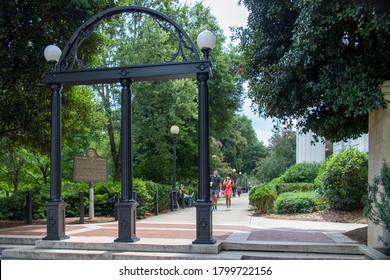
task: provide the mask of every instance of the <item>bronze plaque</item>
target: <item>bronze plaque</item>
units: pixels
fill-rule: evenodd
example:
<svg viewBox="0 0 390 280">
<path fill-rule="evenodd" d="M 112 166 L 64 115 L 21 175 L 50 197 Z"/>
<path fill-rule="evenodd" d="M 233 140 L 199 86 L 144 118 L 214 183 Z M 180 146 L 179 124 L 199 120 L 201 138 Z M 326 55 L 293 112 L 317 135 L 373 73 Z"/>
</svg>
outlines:
<svg viewBox="0 0 390 280">
<path fill-rule="evenodd" d="M 89 148 L 84 155 L 76 155 L 74 159 L 73 179 L 74 181 L 93 182 L 103 182 L 108 181 L 108 161 L 106 157 L 102 157 L 98 156 L 95 149 Z"/>
</svg>

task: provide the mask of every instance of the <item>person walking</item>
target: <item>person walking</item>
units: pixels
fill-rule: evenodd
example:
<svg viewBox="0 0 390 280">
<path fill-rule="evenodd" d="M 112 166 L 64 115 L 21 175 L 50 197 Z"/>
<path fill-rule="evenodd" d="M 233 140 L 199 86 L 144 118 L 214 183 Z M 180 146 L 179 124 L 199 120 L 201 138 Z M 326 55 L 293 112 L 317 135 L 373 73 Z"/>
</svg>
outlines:
<svg viewBox="0 0 390 280">
<path fill-rule="evenodd" d="M 226 209 L 227 211 L 231 211 L 231 197 L 233 193 L 234 182 L 231 178 L 230 173 L 226 178 L 223 183 L 224 189 L 224 194 L 226 201 Z"/>
<path fill-rule="evenodd" d="M 218 174 L 218 170 L 216 169 L 215 168 L 212 176 L 211 174 L 210 181 L 210 193 L 212 200 L 212 211 L 216 211 L 217 209 L 218 195 L 221 190 L 222 186 L 222 180 L 220 176 Z"/>
</svg>

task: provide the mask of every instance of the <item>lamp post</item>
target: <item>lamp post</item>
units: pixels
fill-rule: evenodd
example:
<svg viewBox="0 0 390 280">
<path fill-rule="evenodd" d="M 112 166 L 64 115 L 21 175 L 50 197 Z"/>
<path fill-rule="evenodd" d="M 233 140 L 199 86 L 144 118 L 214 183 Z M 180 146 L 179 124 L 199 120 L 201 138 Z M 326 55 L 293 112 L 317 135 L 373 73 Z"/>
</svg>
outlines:
<svg viewBox="0 0 390 280">
<path fill-rule="evenodd" d="M 51 161 L 50 176 L 50 200 L 45 205 L 47 213 L 47 236 L 42 239 L 46 240 L 60 240 L 68 238 L 65 234 L 65 208 L 67 204 L 62 200 L 62 179 L 61 150 L 62 128 L 61 101 L 61 96 L 62 84 L 58 83 L 52 83 L 50 86 L 52 94 L 51 95 L 51 148 L 50 157 Z M 48 45 L 44 51 L 44 57 L 49 62 L 51 70 L 54 70 L 62 54 L 61 50 L 56 45 Z"/>
<path fill-rule="evenodd" d="M 176 178 L 176 151 L 177 137 L 180 130 L 178 126 L 174 125 L 170 128 L 171 135 L 172 135 L 173 155 L 173 161 L 172 180 L 172 188 L 170 197 L 171 207 L 171 211 L 177 210 L 180 208 L 179 207 L 177 199 Z"/>
<path fill-rule="evenodd" d="M 196 240 L 193 241 L 193 244 L 212 244 L 216 243 L 212 236 L 212 215 L 211 208 L 212 204 L 210 200 L 209 182 L 210 178 L 210 167 L 209 126 L 209 113 L 208 86 L 209 72 L 197 73 L 198 85 L 198 98 L 199 102 L 198 111 L 198 133 L 199 143 L 198 147 L 199 165 L 198 174 L 199 182 L 199 195 L 196 204 L 196 217 L 197 221 L 196 230 Z M 216 44 L 216 38 L 212 32 L 205 30 L 198 35 L 197 40 L 198 45 L 204 55 L 204 60 L 208 61 L 210 52 Z"/>
</svg>

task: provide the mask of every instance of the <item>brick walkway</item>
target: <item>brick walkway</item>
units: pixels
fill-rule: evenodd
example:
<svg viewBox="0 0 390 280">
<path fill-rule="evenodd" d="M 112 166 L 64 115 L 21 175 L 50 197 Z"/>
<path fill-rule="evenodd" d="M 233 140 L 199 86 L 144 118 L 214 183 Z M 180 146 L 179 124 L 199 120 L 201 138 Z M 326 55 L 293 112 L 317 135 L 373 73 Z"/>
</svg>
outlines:
<svg viewBox="0 0 390 280">
<path fill-rule="evenodd" d="M 284 221 L 253 217 L 248 208 L 248 197 L 244 195 L 239 198 L 233 198 L 232 203 L 232 211 L 225 211 L 223 201 L 219 202 L 218 211 L 213 212 L 213 239 L 220 240 L 262 241 L 332 243 L 337 242 L 352 242 L 341 233 L 350 228 L 355 228 L 363 225 L 355 225 L 327 223 L 292 221 Z M 194 240 L 196 237 L 195 212 L 195 207 L 167 213 L 156 216 L 152 216 L 136 223 L 136 236 L 140 238 L 181 239 L 190 239 Z M 88 224 L 70 224 L 66 225 L 65 234 L 70 237 L 79 237 L 83 236 L 90 237 L 111 237 L 114 239 L 118 237 L 118 222 L 108 222 L 110 223 Z M 19 227 L 0 229 L 0 237 L 12 236 L 41 238 L 46 236 L 46 225 L 26 225 Z"/>
</svg>

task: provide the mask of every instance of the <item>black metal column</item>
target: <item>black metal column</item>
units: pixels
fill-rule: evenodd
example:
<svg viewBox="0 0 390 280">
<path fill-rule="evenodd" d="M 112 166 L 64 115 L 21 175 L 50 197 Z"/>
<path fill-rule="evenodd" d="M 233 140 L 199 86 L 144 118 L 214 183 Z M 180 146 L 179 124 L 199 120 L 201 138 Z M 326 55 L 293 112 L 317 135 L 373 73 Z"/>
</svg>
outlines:
<svg viewBox="0 0 390 280">
<path fill-rule="evenodd" d="M 179 208 L 178 202 L 177 199 L 176 178 L 176 149 L 177 139 L 177 135 L 173 134 L 172 137 L 172 144 L 173 154 L 173 158 L 172 165 L 173 163 L 172 176 L 172 188 L 170 196 L 171 207 L 171 211 L 178 210 Z"/>
<path fill-rule="evenodd" d="M 62 166 L 61 162 L 62 160 L 61 151 L 62 147 L 61 143 L 62 139 L 62 127 L 61 104 L 61 96 L 62 84 L 50 84 L 52 93 L 51 100 L 51 153 L 50 158 L 51 162 L 50 193 L 50 201 L 45 204 L 47 215 L 47 236 L 42 239 L 47 240 L 60 240 L 69 238 L 65 234 L 65 210 L 66 204 L 62 199 Z"/>
<path fill-rule="evenodd" d="M 217 241 L 213 239 L 212 226 L 212 217 L 209 185 L 210 174 L 209 132 L 209 116 L 208 85 L 209 73 L 199 73 L 197 77 L 199 85 L 198 90 L 199 99 L 198 110 L 199 115 L 198 126 L 199 146 L 198 144 L 199 162 L 199 194 L 198 199 L 195 205 L 196 207 L 196 240 L 193 241 L 193 244 L 213 244 Z"/>
<path fill-rule="evenodd" d="M 133 169 L 132 138 L 132 100 L 131 91 L 132 79 L 121 79 L 122 91 L 122 105 L 121 128 L 121 192 L 122 196 L 120 202 L 116 204 L 118 216 L 118 237 L 114 242 L 135 242 L 139 240 L 136 236 L 136 207 L 138 204 L 133 197 Z"/>
</svg>

